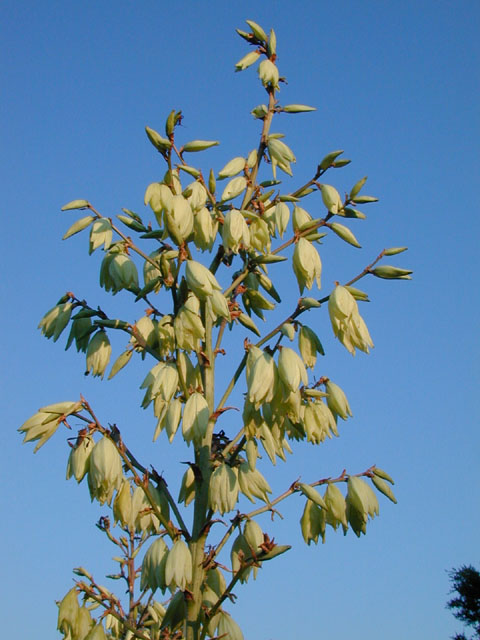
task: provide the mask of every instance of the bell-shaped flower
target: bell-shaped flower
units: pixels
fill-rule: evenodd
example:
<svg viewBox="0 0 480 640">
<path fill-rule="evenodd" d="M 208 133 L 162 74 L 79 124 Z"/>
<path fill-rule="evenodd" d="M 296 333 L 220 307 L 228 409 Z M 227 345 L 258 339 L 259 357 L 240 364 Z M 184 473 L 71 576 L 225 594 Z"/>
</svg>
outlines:
<svg viewBox="0 0 480 640">
<path fill-rule="evenodd" d="M 123 481 L 122 465 L 121 458 L 114 444 L 108 437 L 104 436 L 94 445 L 89 459 L 88 484 L 92 501 L 96 498 L 102 505 L 106 502 L 110 504 L 114 491 L 120 488 Z"/>
<path fill-rule="evenodd" d="M 239 251 L 241 246 L 247 249 L 250 245 L 250 233 L 245 219 L 239 211 L 234 209 L 227 213 L 224 220 L 222 232 L 223 242 L 225 249 L 229 249 L 235 253 Z"/>
<path fill-rule="evenodd" d="M 251 349 L 247 358 L 247 367 L 246 371 L 248 394 L 248 399 L 257 409 L 265 402 L 270 402 L 274 397 L 277 385 L 278 375 L 276 366 L 273 357 L 264 351 L 259 349 Z"/>
<path fill-rule="evenodd" d="M 238 472 L 223 462 L 216 468 L 211 477 L 209 489 L 209 503 L 212 510 L 220 512 L 221 515 L 228 513 L 234 509 L 238 498 L 239 487 L 238 480 Z"/>
<path fill-rule="evenodd" d="M 327 395 L 327 403 L 328 407 L 334 415 L 335 417 L 339 416 L 343 419 L 346 420 L 348 416 L 353 416 L 346 396 L 341 388 L 330 380 L 327 380 L 325 384 Z"/>
<path fill-rule="evenodd" d="M 142 564 L 140 589 L 150 588 L 154 593 L 158 588 L 164 593 L 167 587 L 165 576 L 165 567 L 169 550 L 163 538 L 159 537 L 149 547 L 145 555 Z"/>
<path fill-rule="evenodd" d="M 300 236 L 295 248 L 293 255 L 293 268 L 302 294 L 305 287 L 311 289 L 315 281 L 319 289 L 321 288 L 321 276 L 322 266 L 319 254 L 311 242 Z"/>
<path fill-rule="evenodd" d="M 281 347 L 278 363 L 278 370 L 280 378 L 284 384 L 291 392 L 295 392 L 298 388 L 301 382 L 306 386 L 308 383 L 308 376 L 303 361 L 293 349 L 286 347 Z"/>
<path fill-rule="evenodd" d="M 184 541 L 179 538 L 173 545 L 167 556 L 165 567 L 165 583 L 171 588 L 178 587 L 181 591 L 185 591 L 187 584 L 191 582 L 192 578 L 192 558 L 190 550 Z"/>
<path fill-rule="evenodd" d="M 112 349 L 107 334 L 102 329 L 93 336 L 88 345 L 86 353 L 86 360 L 87 372 L 91 372 L 93 376 L 98 376 L 103 379 L 106 369 L 110 360 Z"/>
<path fill-rule="evenodd" d="M 355 355 L 355 349 L 357 348 L 366 353 L 373 347 L 373 343 L 365 323 L 358 310 L 358 305 L 355 299 L 349 291 L 343 286 L 337 285 L 329 298 L 328 307 L 332 327 L 335 335 L 351 354 Z"/>
<path fill-rule="evenodd" d="M 212 295 L 214 290 L 221 290 L 220 286 L 212 272 L 207 267 L 196 261 L 187 259 L 185 275 L 188 287 L 200 300 L 204 300 L 208 297 Z"/>
</svg>

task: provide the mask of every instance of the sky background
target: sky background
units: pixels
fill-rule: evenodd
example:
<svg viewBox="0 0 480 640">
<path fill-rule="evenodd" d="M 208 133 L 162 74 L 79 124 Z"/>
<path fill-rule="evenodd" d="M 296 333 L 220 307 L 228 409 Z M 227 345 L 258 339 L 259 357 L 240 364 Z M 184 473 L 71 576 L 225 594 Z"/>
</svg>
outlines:
<svg viewBox="0 0 480 640">
<path fill-rule="evenodd" d="M 31 446 L 22 446 L 16 428 L 42 405 L 85 395 L 104 422 L 116 422 L 136 456 L 163 472 L 176 494 L 186 452 L 176 445 L 171 453 L 163 437 L 152 445 L 153 415 L 138 408 L 147 362 L 133 364 L 109 383 L 84 377 L 84 355 L 63 351 L 64 336 L 54 345 L 35 329 L 41 317 L 68 290 L 129 320 L 140 317 L 125 294 L 110 298 L 97 288 L 100 252 L 88 257 L 86 234 L 62 242 L 60 238 L 78 214 L 59 212 L 62 205 L 75 198 L 87 198 L 105 215 L 115 215 L 125 206 L 153 218 L 143 206 L 144 187 L 163 176 L 161 160 L 144 135 L 145 124 L 161 131 L 170 109 L 182 109 L 185 118 L 179 134 L 183 142 L 197 138 L 220 140 L 222 145 L 191 160 L 208 171 L 257 146 L 259 125 L 249 113 L 265 96 L 254 69 L 234 75 L 234 64 L 249 48 L 233 31 L 249 18 L 277 32 L 279 72 L 289 80 L 280 93 L 281 103 L 303 103 L 319 107 L 315 113 L 279 117 L 272 130 L 283 133 L 297 156 L 292 187 L 308 180 L 320 159 L 331 150 L 342 148 L 353 163 L 327 179 L 342 192 L 368 173 L 366 193 L 380 197 L 380 204 L 364 207 L 369 219 L 350 223 L 363 248 L 360 252 L 332 236 L 320 249 L 324 266 L 322 295 L 362 270 L 384 247 L 407 245 L 410 251 L 387 261 L 415 271 L 412 282 L 361 281 L 372 302 L 360 307 L 376 346 L 370 355 L 350 356 L 332 337 L 325 308 L 306 321 L 319 332 L 328 353 L 315 372 L 332 377 L 347 393 L 355 418 L 340 425 L 340 438 L 317 447 L 299 444 L 287 464 L 262 465 L 276 495 L 300 476 L 308 482 L 346 470 L 355 473 L 377 463 L 396 479 L 397 506 L 380 496 L 381 513 L 361 539 L 328 530 L 326 545 L 304 545 L 298 523 L 305 501 L 294 497 L 281 510 L 285 520 L 261 520 L 263 529 L 294 548 L 262 571 L 257 581 L 237 590 L 238 602 L 229 609 L 243 628 L 246 640 L 287 640 L 304 637 L 370 640 L 446 639 L 462 627 L 444 607 L 449 594 L 448 569 L 471 563 L 479 567 L 479 385 L 478 294 L 479 3 L 474 1 L 344 1 L 186 2 L 71 2 L 3 0 L 0 10 L 2 57 L 1 73 L 2 235 L 3 420 L 6 444 L 2 448 L 3 575 L 2 632 L 18 639 L 55 637 L 56 604 L 72 585 L 71 567 L 82 565 L 91 568 L 100 584 L 113 568 L 111 549 L 93 524 L 105 510 L 91 504 L 86 485 L 64 481 L 68 447 L 61 431 L 33 457 Z M 280 276 L 286 314 L 294 308 L 299 291 Z M 324 214 L 318 195 L 303 202 L 314 218 Z M 233 345 L 220 375 L 228 376 L 236 362 Z M 238 428 L 231 416 L 220 425 L 232 436 Z M 113 348 L 118 354 L 126 341 L 117 338 Z"/>
</svg>

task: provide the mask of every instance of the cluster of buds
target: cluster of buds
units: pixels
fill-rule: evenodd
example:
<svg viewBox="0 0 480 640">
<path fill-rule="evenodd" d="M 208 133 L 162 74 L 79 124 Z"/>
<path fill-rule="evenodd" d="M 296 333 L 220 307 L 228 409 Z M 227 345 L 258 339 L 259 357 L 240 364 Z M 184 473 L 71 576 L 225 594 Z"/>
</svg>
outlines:
<svg viewBox="0 0 480 640">
<path fill-rule="evenodd" d="M 52 338 L 55 343 L 68 323 L 70 319 L 72 311 L 72 303 L 67 301 L 67 302 L 60 303 L 51 309 L 44 315 L 39 324 L 38 327 L 46 338 Z"/>
<path fill-rule="evenodd" d="M 25 434 L 23 442 L 27 442 L 38 441 L 34 449 L 34 453 L 55 433 L 61 423 L 65 420 L 67 416 L 73 414 L 82 408 L 82 404 L 80 401 L 76 402 L 71 402 L 67 401 L 46 406 L 42 408 L 19 427 L 18 431 Z"/>
<path fill-rule="evenodd" d="M 307 441 L 317 444 L 324 441 L 326 437 L 331 438 L 333 434 L 338 436 L 337 428 L 334 416 L 328 406 L 320 399 L 312 402 L 308 402 L 304 409 L 303 422 L 304 427 L 307 437 Z"/>
<path fill-rule="evenodd" d="M 148 498 L 145 491 L 142 487 L 138 486 L 134 488 L 132 493 L 130 480 L 124 480 L 121 485 L 113 502 L 113 513 L 116 522 L 120 522 L 123 526 L 135 531 L 145 533 L 158 533 L 160 526 L 160 522 L 152 506 L 152 502 L 163 516 L 164 520 L 168 522 L 170 518 L 168 501 L 164 493 L 149 482 L 147 487 Z"/>
<path fill-rule="evenodd" d="M 329 524 L 335 531 L 340 524 L 345 532 L 348 530 L 348 524 L 346 512 L 347 508 L 345 499 L 342 493 L 334 483 L 329 483 L 323 497 L 311 487 L 307 485 L 301 485 L 302 489 L 302 493 L 308 497 L 301 519 L 301 527 L 303 538 L 308 545 L 313 541 L 317 545 L 319 536 L 321 536 L 323 542 L 325 542 L 326 525 Z"/>
<path fill-rule="evenodd" d="M 176 365 L 170 362 L 160 362 L 149 371 L 139 388 L 145 388 L 146 392 L 141 407 L 146 408 L 154 400 L 154 413 L 158 418 L 165 411 L 169 402 L 176 392 L 179 380 L 178 371 Z"/>
<path fill-rule="evenodd" d="M 238 468 L 238 482 L 241 493 L 252 502 L 255 502 L 255 497 L 267 503 L 269 500 L 268 494 L 273 492 L 265 478 L 257 468 L 252 469 L 248 462 L 243 461 Z"/>
<path fill-rule="evenodd" d="M 345 286 L 337 285 L 329 297 L 328 308 L 332 327 L 335 335 L 353 356 L 356 348 L 364 352 L 368 353 L 369 349 L 373 347 L 373 343 L 365 323 L 358 310 L 358 305 L 355 299 Z"/>
</svg>

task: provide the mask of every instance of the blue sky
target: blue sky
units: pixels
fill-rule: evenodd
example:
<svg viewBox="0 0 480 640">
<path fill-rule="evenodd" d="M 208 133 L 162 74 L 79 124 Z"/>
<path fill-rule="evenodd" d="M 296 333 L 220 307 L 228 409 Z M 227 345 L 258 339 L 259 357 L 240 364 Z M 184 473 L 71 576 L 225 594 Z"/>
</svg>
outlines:
<svg viewBox="0 0 480 640">
<path fill-rule="evenodd" d="M 230 611 L 243 627 L 246 640 L 285 640 L 304 636 L 389 640 L 449 638 L 459 627 L 444 607 L 449 587 L 446 569 L 466 563 L 479 564 L 479 384 L 478 286 L 479 6 L 476 1 L 360 2 L 250 2 L 235 4 L 216 2 L 16 2 L 5 0 L 0 11 L 3 49 L 1 119 L 4 272 L 2 292 L 4 422 L 6 441 L 3 451 L 4 572 L 4 634 L 20 638 L 53 637 L 56 621 L 55 601 L 70 588 L 72 566 L 93 567 L 98 578 L 112 570 L 111 551 L 93 524 L 102 511 L 90 503 L 86 488 L 64 481 L 67 447 L 63 436 L 57 435 L 34 457 L 15 429 L 42 405 L 86 395 L 106 422 L 117 422 L 133 450 L 163 471 L 176 490 L 181 469 L 162 438 L 152 446 L 153 418 L 138 407 L 143 369 L 139 363 L 110 383 L 84 377 L 84 358 L 42 338 L 36 328 L 41 315 L 68 289 L 121 315 L 129 312 L 125 295 L 111 299 L 97 289 L 99 256 L 88 257 L 86 235 L 62 242 L 61 237 L 75 217 L 58 210 L 68 200 L 85 197 L 110 216 L 125 207 L 142 212 L 144 187 L 163 175 L 163 167 L 143 132 L 145 124 L 160 130 L 171 108 L 183 109 L 182 139 L 219 139 L 222 145 L 195 159 L 218 170 L 233 156 L 244 155 L 257 144 L 258 124 L 248 112 L 265 98 L 253 69 L 234 75 L 232 66 L 248 49 L 233 31 L 249 18 L 277 32 L 280 72 L 289 79 L 280 94 L 281 102 L 312 104 L 319 109 L 312 114 L 279 118 L 274 128 L 296 152 L 295 185 L 306 181 L 323 154 L 341 147 L 353 163 L 331 179 L 340 191 L 368 173 L 367 191 L 381 200 L 366 210 L 369 219 L 352 227 L 364 249 L 360 252 L 330 240 L 322 249 L 325 289 L 356 274 L 385 246 L 407 245 L 410 249 L 394 262 L 415 271 L 412 282 L 363 281 L 372 301 L 361 308 L 376 347 L 370 355 L 359 354 L 353 359 L 333 340 L 324 309 L 311 319 L 327 348 L 324 370 L 346 390 L 355 417 L 341 426 L 341 437 L 320 447 L 299 446 L 288 463 L 267 470 L 276 491 L 281 491 L 300 475 L 306 481 L 348 470 L 356 473 L 375 463 L 395 476 L 398 505 L 381 500 L 381 514 L 362 539 L 328 532 L 326 545 L 305 547 L 298 526 L 304 503 L 294 499 L 281 511 L 286 519 L 267 526 L 278 542 L 293 544 L 293 550 L 263 570 L 256 584 L 237 590 L 238 602 Z M 298 292 L 284 288 L 289 312 Z M 304 204 L 314 215 L 318 200 Z"/>
</svg>

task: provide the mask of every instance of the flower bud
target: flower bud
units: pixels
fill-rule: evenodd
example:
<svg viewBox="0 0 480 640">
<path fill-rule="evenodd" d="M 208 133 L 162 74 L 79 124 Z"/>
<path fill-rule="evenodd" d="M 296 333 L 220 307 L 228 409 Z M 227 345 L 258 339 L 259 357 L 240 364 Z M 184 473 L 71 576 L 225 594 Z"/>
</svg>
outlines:
<svg viewBox="0 0 480 640">
<path fill-rule="evenodd" d="M 388 265 L 381 265 L 371 270 L 371 273 L 377 277 L 387 279 L 411 279 L 410 274 L 413 273 L 411 270 L 403 269 Z"/>
<path fill-rule="evenodd" d="M 264 87 L 270 86 L 275 89 L 279 89 L 279 74 L 278 69 L 272 61 L 265 59 L 260 64 L 258 70 L 258 74 L 261 81 Z"/>
<path fill-rule="evenodd" d="M 248 53 L 235 64 L 235 71 L 241 71 L 245 69 L 254 64 L 258 59 L 261 53 L 257 50 Z"/>
<path fill-rule="evenodd" d="M 348 416 L 352 416 L 351 410 L 345 394 L 341 388 L 330 380 L 325 383 L 326 391 L 328 393 L 327 402 L 329 408 L 335 416 L 339 416 L 343 419 L 346 420 Z"/>
<path fill-rule="evenodd" d="M 243 171 L 246 165 L 246 159 L 242 157 L 236 157 L 231 160 L 222 168 L 218 174 L 218 179 L 220 180 L 225 178 L 232 177 Z"/>
<path fill-rule="evenodd" d="M 239 176 L 234 178 L 228 182 L 224 189 L 221 197 L 221 201 L 224 202 L 234 199 L 244 191 L 247 185 L 246 178 L 243 176 Z"/>
<path fill-rule="evenodd" d="M 343 204 L 340 196 L 338 192 L 334 187 L 330 185 L 322 184 L 321 189 L 322 200 L 327 208 L 328 212 L 335 214 L 339 213 L 343 208 Z"/>
<path fill-rule="evenodd" d="M 300 230 L 301 228 L 305 228 L 308 223 L 312 221 L 312 217 L 306 210 L 301 207 L 295 205 L 293 211 L 292 220 L 294 231 Z"/>
<path fill-rule="evenodd" d="M 313 369 L 316 363 L 317 353 L 324 355 L 324 349 L 316 333 L 306 325 L 304 325 L 300 328 L 298 342 L 299 349 L 304 363 L 306 367 Z"/>
</svg>

